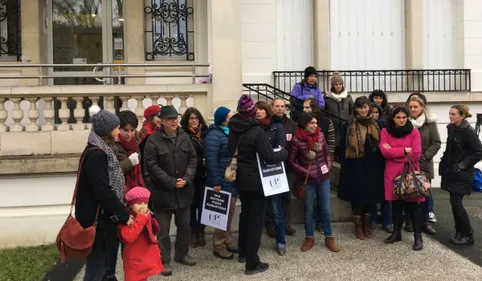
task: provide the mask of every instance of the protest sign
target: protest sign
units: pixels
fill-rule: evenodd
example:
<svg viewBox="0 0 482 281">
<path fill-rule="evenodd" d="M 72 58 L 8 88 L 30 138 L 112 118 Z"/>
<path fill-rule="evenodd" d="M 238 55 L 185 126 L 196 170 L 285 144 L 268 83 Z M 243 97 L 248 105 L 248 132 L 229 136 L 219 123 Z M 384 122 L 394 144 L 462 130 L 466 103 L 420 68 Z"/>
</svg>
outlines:
<svg viewBox="0 0 482 281">
<path fill-rule="evenodd" d="M 204 197 L 202 211 L 201 220 L 201 224 L 219 229 L 226 231 L 227 229 L 230 201 L 231 203 L 231 194 L 227 192 L 223 191 L 217 192 L 211 187 L 206 187 Z"/>
<path fill-rule="evenodd" d="M 258 165 L 264 193 L 266 197 L 286 192 L 289 192 L 289 187 L 285 169 L 283 161 L 273 164 L 267 164 L 260 160 L 258 152 L 257 155 Z M 281 149 L 274 149 L 275 152 Z"/>
</svg>

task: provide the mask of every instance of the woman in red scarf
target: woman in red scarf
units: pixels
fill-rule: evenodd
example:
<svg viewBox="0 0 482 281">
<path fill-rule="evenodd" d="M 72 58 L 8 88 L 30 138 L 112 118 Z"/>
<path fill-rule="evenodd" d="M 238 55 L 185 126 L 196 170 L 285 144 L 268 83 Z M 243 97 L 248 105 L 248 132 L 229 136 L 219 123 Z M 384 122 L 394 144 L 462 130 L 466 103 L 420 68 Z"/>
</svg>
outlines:
<svg viewBox="0 0 482 281">
<path fill-rule="evenodd" d="M 144 114 L 144 121 L 137 137 L 137 144 L 139 147 L 141 158 L 143 157 L 144 147 L 146 143 L 148 137 L 154 133 L 152 132 L 158 131 L 160 127 L 161 123 L 159 116 L 161 108 L 161 105 L 152 105 L 145 109 Z M 143 166 L 141 162 L 141 167 Z"/>
<path fill-rule="evenodd" d="M 118 114 L 120 121 L 120 127 L 119 142 L 115 143 L 113 150 L 119 161 L 126 180 L 126 192 L 134 187 L 139 186 L 145 187 L 142 175 L 141 167 L 140 165 L 139 148 L 137 144 L 135 136 L 138 123 L 136 115 L 130 111 L 123 111 Z"/>
<path fill-rule="evenodd" d="M 310 113 L 303 113 L 298 120 L 298 128 L 290 146 L 290 150 L 288 162 L 302 182 L 306 181 L 305 190 L 305 195 L 304 214 L 306 238 L 301 247 L 301 251 L 308 251 L 314 246 L 314 222 L 313 215 L 315 195 L 317 202 L 319 214 L 318 215 L 323 221 L 325 240 L 325 244 L 329 250 L 335 252 L 339 251 L 332 234 L 329 203 L 330 197 L 330 188 L 329 173 L 332 167 L 332 157 L 330 152 L 324 135 L 321 131 L 316 117 Z"/>
<path fill-rule="evenodd" d="M 206 175 L 204 149 L 204 140 L 208 130 L 205 120 L 199 110 L 193 107 L 186 108 L 186 110 L 181 120 L 181 126 L 186 133 L 190 136 L 191 142 L 196 151 L 197 159 L 197 168 L 194 180 L 195 191 L 193 200 L 191 204 L 190 215 L 191 237 L 190 245 L 193 248 L 206 246 L 205 235 L 205 226 L 201 224 L 201 214 L 204 195 Z"/>
</svg>

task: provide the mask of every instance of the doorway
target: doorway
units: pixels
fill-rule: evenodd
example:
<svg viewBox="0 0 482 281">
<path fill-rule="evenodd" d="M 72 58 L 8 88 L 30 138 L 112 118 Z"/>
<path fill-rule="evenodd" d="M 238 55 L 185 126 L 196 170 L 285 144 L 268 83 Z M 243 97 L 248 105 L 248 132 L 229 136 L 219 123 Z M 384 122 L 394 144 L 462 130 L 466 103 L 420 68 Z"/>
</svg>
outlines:
<svg viewBox="0 0 482 281">
<path fill-rule="evenodd" d="M 49 69 L 49 75 L 56 77 L 49 80 L 49 85 L 83 85 L 119 83 L 118 78 L 82 77 L 86 75 L 104 74 L 105 75 L 117 74 L 124 69 L 116 67 L 106 67 L 82 66 L 82 64 L 101 64 L 124 63 L 124 33 L 123 0 L 96 0 L 82 1 L 60 0 L 47 0 L 48 38 L 48 61 L 52 64 L 63 64 L 63 66 L 56 67 Z"/>
</svg>

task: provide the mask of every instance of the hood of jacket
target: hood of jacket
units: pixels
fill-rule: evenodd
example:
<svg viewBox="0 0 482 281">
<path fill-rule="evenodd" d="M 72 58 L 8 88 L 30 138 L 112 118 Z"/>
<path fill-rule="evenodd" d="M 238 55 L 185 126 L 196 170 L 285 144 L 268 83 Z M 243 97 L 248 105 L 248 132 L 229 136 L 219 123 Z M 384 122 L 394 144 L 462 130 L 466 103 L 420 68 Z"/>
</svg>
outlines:
<svg viewBox="0 0 482 281">
<path fill-rule="evenodd" d="M 383 100 L 382 104 L 381 105 L 382 109 L 385 110 L 387 108 L 388 102 L 386 93 L 383 92 L 383 94 L 379 93 L 376 94 L 376 95 L 373 93 L 370 94 L 369 97 L 370 102 L 374 103 L 374 96 L 382 96 Z"/>
<path fill-rule="evenodd" d="M 436 123 L 438 119 L 436 114 L 427 114 L 426 117 L 426 121 L 424 122 L 429 123 Z"/>
<path fill-rule="evenodd" d="M 253 118 L 249 117 L 243 117 L 238 114 L 235 114 L 231 119 L 228 125 L 230 132 L 237 136 L 239 136 L 245 132 L 253 127 L 258 126 L 258 125 L 257 121 Z"/>
<path fill-rule="evenodd" d="M 208 129 L 208 133 L 212 131 L 219 131 L 225 133 L 224 130 L 219 126 L 221 125 L 211 124 Z"/>
<path fill-rule="evenodd" d="M 460 125 L 456 127 L 452 124 L 448 124 L 447 127 L 448 128 L 450 129 L 451 128 L 454 130 L 458 131 L 462 131 L 468 128 L 469 126 L 470 128 L 470 123 L 466 120 L 464 120 Z"/>
</svg>

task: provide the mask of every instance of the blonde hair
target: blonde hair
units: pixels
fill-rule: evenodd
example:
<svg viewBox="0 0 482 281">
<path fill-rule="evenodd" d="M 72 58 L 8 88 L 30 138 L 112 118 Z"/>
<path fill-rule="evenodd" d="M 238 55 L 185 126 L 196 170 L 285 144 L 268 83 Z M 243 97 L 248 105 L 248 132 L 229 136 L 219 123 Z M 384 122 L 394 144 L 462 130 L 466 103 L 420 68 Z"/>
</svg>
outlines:
<svg viewBox="0 0 482 281">
<path fill-rule="evenodd" d="M 453 108 L 457 110 L 459 114 L 464 116 L 464 119 L 472 117 L 472 115 L 470 111 L 470 109 L 467 105 L 461 104 L 458 104 L 454 105 L 450 108 Z"/>
<path fill-rule="evenodd" d="M 414 101 L 418 103 L 423 109 L 422 113 L 423 113 L 428 116 L 429 115 L 430 115 L 428 108 L 424 101 L 421 97 L 417 95 L 413 95 L 408 99 L 406 103 L 406 107 L 408 108 L 410 102 Z"/>
</svg>

